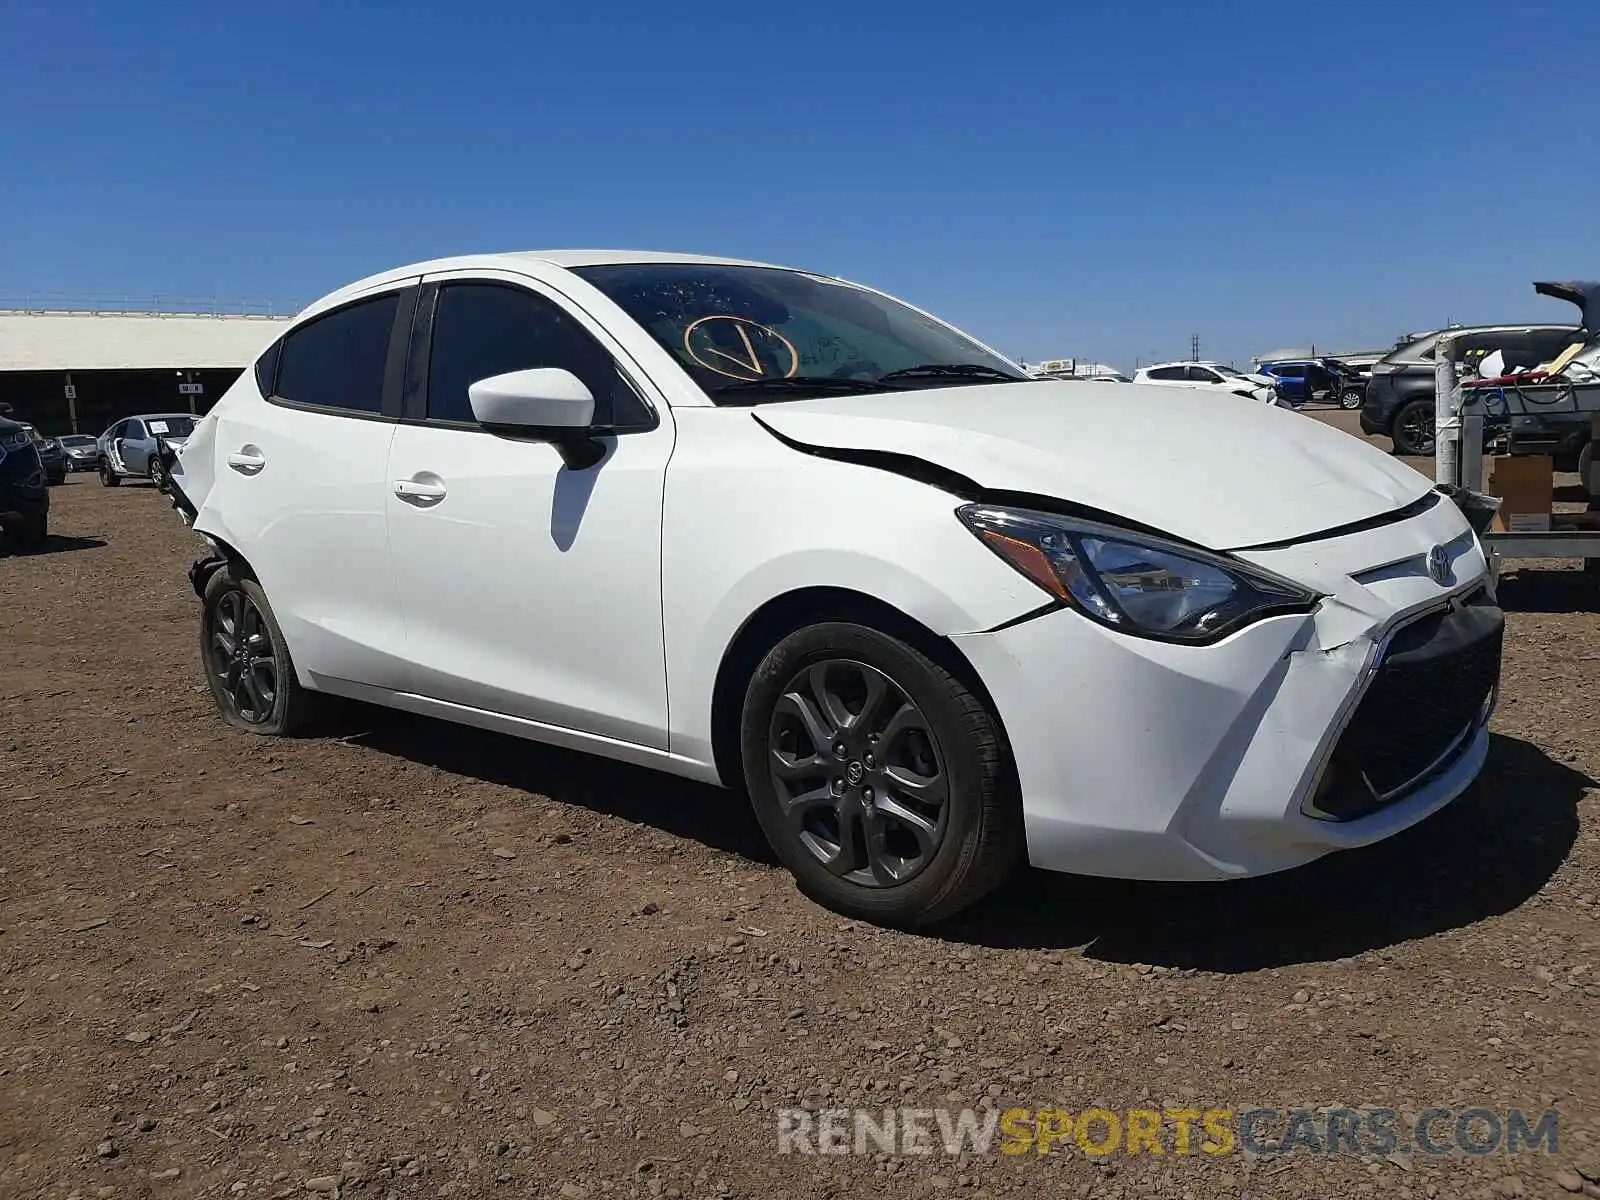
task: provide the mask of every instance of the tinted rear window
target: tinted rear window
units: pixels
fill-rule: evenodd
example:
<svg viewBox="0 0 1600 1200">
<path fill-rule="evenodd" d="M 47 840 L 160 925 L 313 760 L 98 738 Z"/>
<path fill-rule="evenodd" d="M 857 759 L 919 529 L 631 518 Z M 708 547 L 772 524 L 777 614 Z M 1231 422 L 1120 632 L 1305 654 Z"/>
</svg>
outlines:
<svg viewBox="0 0 1600 1200">
<path fill-rule="evenodd" d="M 363 301 L 318 318 L 290 333 L 282 345 L 275 392 L 279 397 L 298 403 L 368 413 L 380 413 L 387 355 L 400 298 L 397 291 Z"/>
</svg>

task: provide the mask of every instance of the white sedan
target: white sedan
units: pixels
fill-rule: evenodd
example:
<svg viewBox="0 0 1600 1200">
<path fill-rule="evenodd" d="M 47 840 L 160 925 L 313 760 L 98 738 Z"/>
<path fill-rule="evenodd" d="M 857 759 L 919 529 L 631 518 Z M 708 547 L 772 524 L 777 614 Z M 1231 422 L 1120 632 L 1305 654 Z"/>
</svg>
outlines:
<svg viewBox="0 0 1600 1200">
<path fill-rule="evenodd" d="M 1278 397 L 1274 381 L 1268 376 L 1242 373 L 1226 365 L 1214 362 L 1175 362 L 1145 366 L 1136 370 L 1133 381 L 1160 386 L 1179 387 L 1246 396 L 1269 403 L 1278 403 Z"/>
<path fill-rule="evenodd" d="M 1114 406 L 1087 390 L 1028 380 L 1019 366 L 938 319 L 877 291 L 818 273 L 724 259 L 628 252 L 546 252 L 457 257 L 386 271 L 330 295 L 301 313 L 200 423 L 173 468 L 173 500 L 217 552 L 195 564 L 205 674 L 223 718 L 241 730 L 278 735 L 305 728 L 321 695 L 349 697 L 595 753 L 746 791 L 775 850 L 809 895 L 845 913 L 896 925 L 928 924 L 994 888 L 1020 857 L 1050 870 L 1157 880 L 1223 879 L 1280 870 L 1411 827 L 1461 793 L 1483 766 L 1504 626 L 1478 542 L 1459 510 L 1412 469 L 1336 429 L 1239 397 L 1200 406 L 1170 389 L 1124 385 Z"/>
</svg>

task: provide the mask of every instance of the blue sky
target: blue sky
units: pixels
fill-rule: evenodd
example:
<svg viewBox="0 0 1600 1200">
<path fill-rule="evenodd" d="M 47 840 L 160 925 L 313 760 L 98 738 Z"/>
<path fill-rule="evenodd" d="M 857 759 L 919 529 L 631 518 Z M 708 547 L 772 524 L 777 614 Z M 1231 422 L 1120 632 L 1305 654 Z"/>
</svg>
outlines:
<svg viewBox="0 0 1600 1200">
<path fill-rule="evenodd" d="M 32 291 L 308 300 L 368 272 L 441 253 L 548 246 L 625 246 L 734 254 L 835 272 L 906 296 L 1016 356 L 1072 355 L 1121 364 L 1186 355 L 1194 332 L 1205 355 L 1239 360 L 1279 345 L 1363 346 L 1448 320 L 1569 319 L 1569 307 L 1532 294 L 1532 279 L 1597 276 L 1595 86 L 1600 10 L 1580 3 L 1349 3 L 833 2 L 674 6 L 625 0 L 581 6 L 508 0 L 453 2 L 108 3 L 5 0 L 0 26 L 0 296 Z"/>
</svg>

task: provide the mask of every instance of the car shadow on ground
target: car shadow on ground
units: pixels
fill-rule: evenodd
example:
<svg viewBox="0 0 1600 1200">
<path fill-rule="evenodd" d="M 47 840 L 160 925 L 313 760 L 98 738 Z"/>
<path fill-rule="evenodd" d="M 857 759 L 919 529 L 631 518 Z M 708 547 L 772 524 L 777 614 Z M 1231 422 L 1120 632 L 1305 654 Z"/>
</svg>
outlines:
<svg viewBox="0 0 1600 1200">
<path fill-rule="evenodd" d="M 595 756 L 424 717 L 365 708 L 361 717 L 353 706 L 349 720 L 359 731 L 346 739 L 375 750 L 466 777 L 480 779 L 654 828 L 768 865 L 777 864 L 744 794 Z"/>
<path fill-rule="evenodd" d="M 1024 868 L 988 899 L 925 933 L 941 940 L 1001 949 L 1078 949 L 1093 959 L 1232 973 L 1343 958 L 1443 932 L 1513 910 L 1538 892 L 1562 864 L 1578 835 L 1577 801 L 1594 780 L 1522 740 L 1495 734 L 1483 774 L 1471 790 L 1434 817 L 1376 846 L 1339 853 L 1283 874 L 1228 883 L 1160 884 L 1072 877 Z M 427 718 L 353 706 L 351 741 L 383 753 L 655 828 L 769 866 L 777 864 L 744 795 L 638 767 Z"/>
<path fill-rule="evenodd" d="M 1538 892 L 1562 864 L 1578 835 L 1577 801 L 1594 780 L 1524 741 L 1496 735 L 1480 780 L 1457 801 L 1416 827 L 1374 846 L 1333 854 L 1299 869 L 1257 879 L 1223 883 L 1171 885 L 1088 879 L 1027 870 L 984 902 L 934 932 L 944 939 L 1001 948 L 1083 948 L 1087 956 L 1108 961 L 1232 973 L 1339 959 L 1459 928 L 1514 909 Z"/>
<path fill-rule="evenodd" d="M 11 556 L 25 556 L 30 557 L 88 549 L 100 548 L 106 545 L 105 540 L 97 537 L 79 537 L 52 534 L 48 536 L 44 545 L 26 552 L 8 546 L 6 539 L 0 535 L 0 557 Z"/>
<path fill-rule="evenodd" d="M 1515 613 L 1559 613 L 1592 612 L 1600 607 L 1600 576 L 1582 570 L 1562 569 L 1519 569 L 1508 570 L 1496 583 L 1497 601 L 1503 610 Z"/>
</svg>

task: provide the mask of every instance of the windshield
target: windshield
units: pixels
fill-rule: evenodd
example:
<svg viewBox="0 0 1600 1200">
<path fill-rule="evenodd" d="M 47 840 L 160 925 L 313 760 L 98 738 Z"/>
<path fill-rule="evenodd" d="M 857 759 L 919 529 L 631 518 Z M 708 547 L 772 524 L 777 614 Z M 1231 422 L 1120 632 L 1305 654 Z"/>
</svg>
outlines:
<svg viewBox="0 0 1600 1200">
<path fill-rule="evenodd" d="M 1225 377 L 1234 378 L 1244 378 L 1243 374 L 1229 367 L 1218 364 L 1209 364 L 1212 369 Z"/>
<path fill-rule="evenodd" d="M 64 435 L 58 439 L 64 447 L 81 447 L 94 446 L 96 439 L 88 435 Z"/>
<path fill-rule="evenodd" d="M 151 435 L 166 437 L 188 437 L 192 431 L 195 423 L 194 418 L 182 415 L 147 418 L 146 423 Z"/>
<path fill-rule="evenodd" d="M 755 392 L 765 399 L 793 399 L 842 391 L 881 392 L 912 386 L 947 386 L 960 382 L 987 383 L 1026 379 L 1017 369 L 960 333 L 896 301 L 834 279 L 781 268 L 671 263 L 592 266 L 573 270 L 619 305 L 677 359 L 717 403 L 748 403 Z"/>
</svg>

